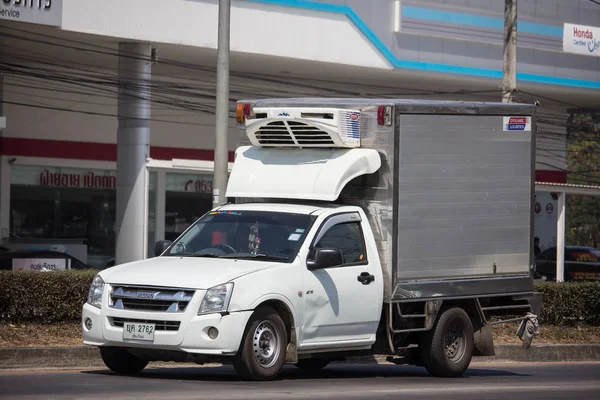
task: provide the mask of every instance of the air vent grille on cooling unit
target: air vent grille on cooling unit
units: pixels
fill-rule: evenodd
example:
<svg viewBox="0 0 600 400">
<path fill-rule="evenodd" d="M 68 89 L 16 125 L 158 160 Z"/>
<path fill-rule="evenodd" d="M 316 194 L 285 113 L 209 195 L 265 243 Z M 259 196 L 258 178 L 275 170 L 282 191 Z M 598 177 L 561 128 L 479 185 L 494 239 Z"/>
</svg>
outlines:
<svg viewBox="0 0 600 400">
<path fill-rule="evenodd" d="M 293 121 L 274 121 L 260 127 L 255 133 L 255 136 L 260 145 L 288 145 L 292 146 L 297 145 L 333 145 L 334 141 L 330 134 L 316 127 L 303 122 Z"/>
</svg>

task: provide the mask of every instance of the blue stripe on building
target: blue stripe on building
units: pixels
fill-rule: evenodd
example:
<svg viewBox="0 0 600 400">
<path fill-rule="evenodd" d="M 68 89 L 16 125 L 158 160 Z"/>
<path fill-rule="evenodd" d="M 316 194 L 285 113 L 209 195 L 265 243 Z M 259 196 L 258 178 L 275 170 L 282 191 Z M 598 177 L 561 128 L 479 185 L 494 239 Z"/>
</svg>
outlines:
<svg viewBox="0 0 600 400">
<path fill-rule="evenodd" d="M 250 2 L 297 8 L 345 15 L 359 30 L 394 68 L 399 68 L 431 72 L 497 79 L 502 78 L 502 71 L 489 69 L 407 60 L 400 59 L 391 52 L 360 17 L 349 6 L 323 3 L 305 0 L 245 0 Z M 535 83 L 600 90 L 600 82 L 596 81 L 532 74 L 522 73 L 517 73 L 517 80 Z M 419 10 L 427 10 L 427 14 L 432 13 L 436 18 L 447 17 L 451 20 L 479 23 L 487 22 L 489 17 L 478 16 L 456 13 L 436 12 L 436 10 L 426 9 Z M 551 36 L 556 36 L 558 27 L 533 23 L 519 22 L 521 32 L 534 33 L 538 34 L 542 33 Z M 408 8 L 412 8 L 413 15 L 418 7 L 403 7 L 403 12 Z M 560 29 L 562 38 L 562 27 Z M 416 13 L 422 15 L 420 11 Z"/>
</svg>

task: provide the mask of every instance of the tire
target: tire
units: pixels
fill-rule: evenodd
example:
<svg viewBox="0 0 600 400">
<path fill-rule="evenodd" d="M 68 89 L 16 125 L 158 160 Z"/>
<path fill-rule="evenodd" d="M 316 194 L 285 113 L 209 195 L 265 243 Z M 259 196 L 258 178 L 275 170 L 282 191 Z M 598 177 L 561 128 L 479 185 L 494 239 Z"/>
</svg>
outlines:
<svg viewBox="0 0 600 400">
<path fill-rule="evenodd" d="M 439 377 L 460 377 L 468 367 L 471 361 L 474 350 L 474 336 L 472 323 L 468 315 L 462 308 L 455 307 L 451 308 L 443 309 L 433 328 L 423 336 L 420 346 L 423 365 L 432 376 Z"/>
<path fill-rule="evenodd" d="M 298 368 L 304 370 L 310 370 L 314 371 L 324 369 L 330 362 L 330 360 L 323 358 L 309 358 L 307 359 L 301 359 L 294 365 Z"/>
<path fill-rule="evenodd" d="M 110 370 L 119 374 L 136 374 L 142 371 L 147 365 L 149 361 L 142 360 L 131 354 L 124 348 L 112 347 L 100 347 L 100 351 L 101 357 L 104 363 Z"/>
<path fill-rule="evenodd" d="M 261 381 L 272 380 L 278 375 L 285 361 L 286 353 L 286 349 L 288 341 L 286 328 L 284 322 L 275 310 L 269 307 L 264 307 L 256 310 L 250 318 L 239 350 L 233 360 L 233 366 L 240 377 L 250 380 L 259 380 Z"/>
</svg>

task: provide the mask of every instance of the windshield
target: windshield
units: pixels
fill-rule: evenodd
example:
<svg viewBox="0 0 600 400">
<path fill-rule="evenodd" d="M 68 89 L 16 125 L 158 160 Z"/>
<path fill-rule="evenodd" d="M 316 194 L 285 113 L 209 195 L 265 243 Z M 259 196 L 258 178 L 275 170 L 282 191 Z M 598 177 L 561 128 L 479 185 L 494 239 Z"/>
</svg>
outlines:
<svg viewBox="0 0 600 400">
<path fill-rule="evenodd" d="M 306 234 L 315 219 L 309 215 L 278 212 L 240 211 L 229 210 L 210 212 L 193 224 L 183 235 L 174 242 L 166 254 L 170 256 L 209 257 L 270 260 L 274 261 L 289 262 L 294 259 Z"/>
</svg>

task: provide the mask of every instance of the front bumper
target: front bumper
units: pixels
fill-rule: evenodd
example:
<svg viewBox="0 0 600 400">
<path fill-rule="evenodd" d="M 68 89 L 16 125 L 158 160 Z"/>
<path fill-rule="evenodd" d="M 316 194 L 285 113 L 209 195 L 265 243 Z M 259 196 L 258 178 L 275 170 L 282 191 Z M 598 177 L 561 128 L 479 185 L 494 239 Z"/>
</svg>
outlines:
<svg viewBox="0 0 600 400">
<path fill-rule="evenodd" d="M 99 309 L 86 303 L 83 307 L 82 316 L 83 344 L 98 346 L 111 346 L 161 350 L 182 351 L 188 353 L 221 356 L 234 355 L 238 351 L 246 325 L 253 311 L 243 311 L 222 315 L 218 313 L 203 315 L 198 315 L 186 313 L 176 314 L 141 312 L 107 309 Z M 175 330 L 155 330 L 153 342 L 127 339 L 123 339 L 123 328 L 115 321 L 134 321 L 136 320 L 155 322 L 159 325 L 165 323 L 179 323 L 179 328 Z M 208 335 L 209 327 L 215 327 L 219 333 L 215 339 L 211 339 Z M 91 330 L 86 327 L 86 319 L 91 319 Z"/>
</svg>

